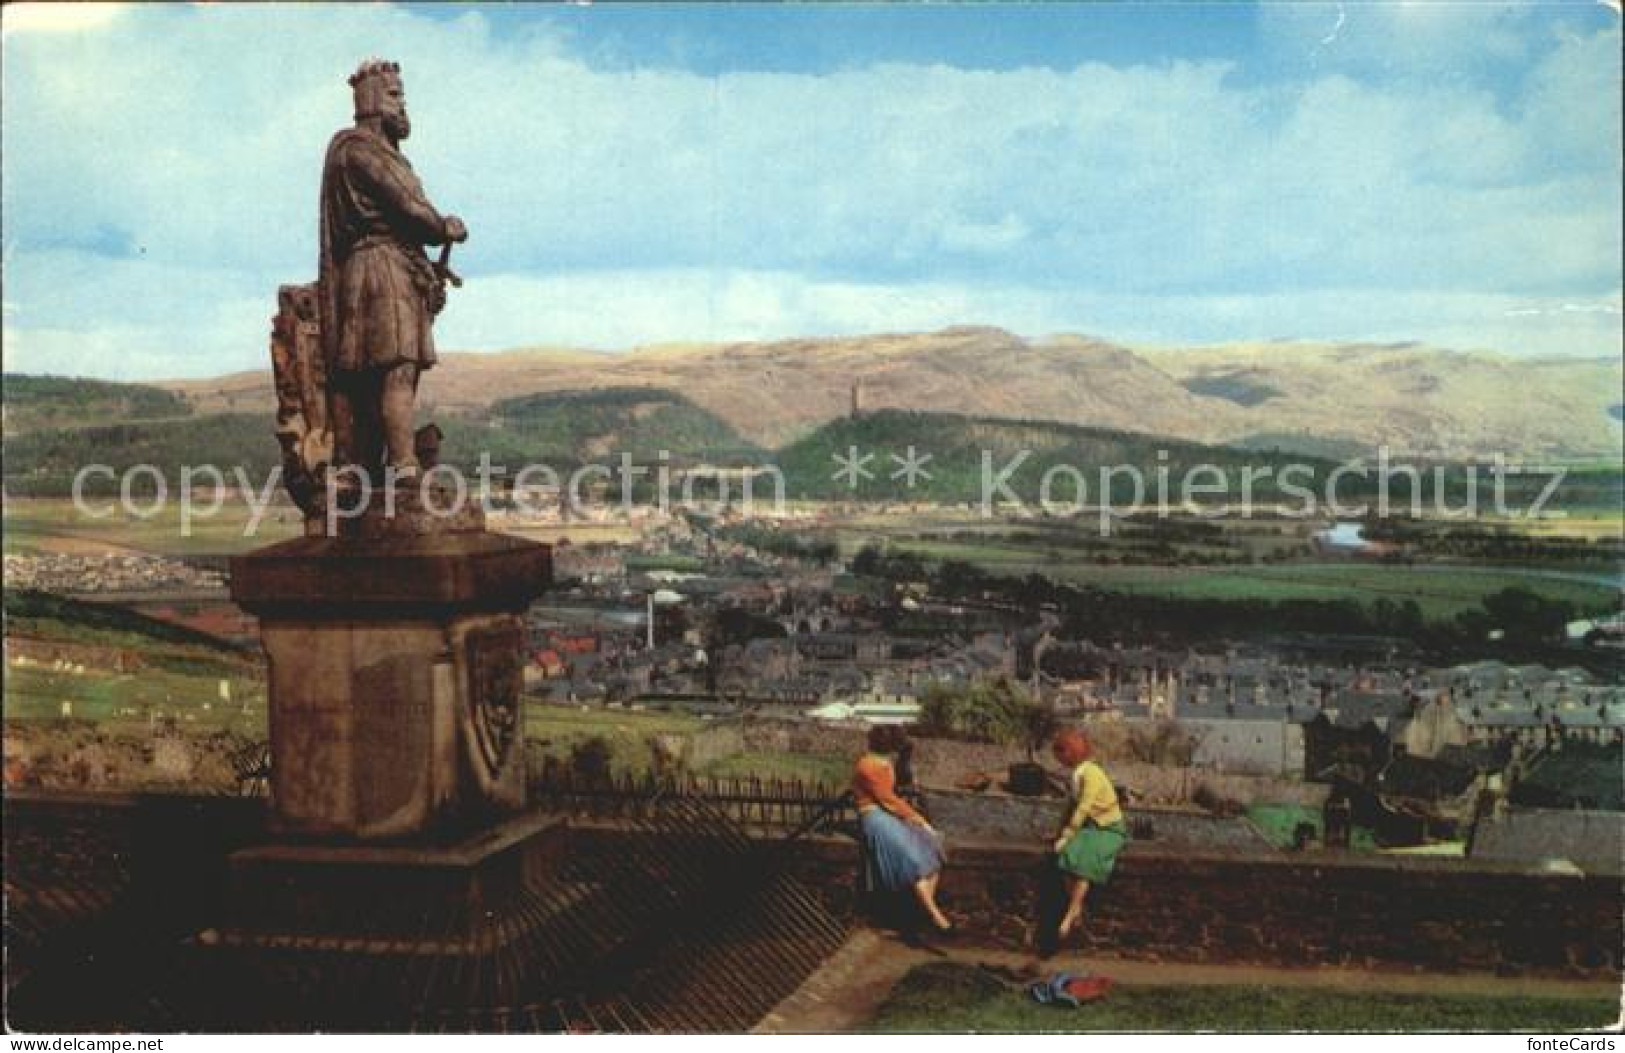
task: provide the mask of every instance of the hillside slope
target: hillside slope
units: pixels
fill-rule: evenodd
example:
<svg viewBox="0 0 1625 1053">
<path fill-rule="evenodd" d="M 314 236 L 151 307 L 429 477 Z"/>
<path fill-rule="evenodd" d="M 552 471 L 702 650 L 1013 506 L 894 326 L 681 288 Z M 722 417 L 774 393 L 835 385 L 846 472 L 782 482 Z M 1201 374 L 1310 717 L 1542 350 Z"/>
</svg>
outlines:
<svg viewBox="0 0 1625 1053">
<path fill-rule="evenodd" d="M 1618 453 L 1621 430 L 1610 410 L 1621 402 L 1621 362 L 1607 359 L 1522 358 L 1485 352 L 1460 353 L 1413 345 L 1240 344 L 1213 348 L 1141 352 L 1143 357 L 1187 388 L 1233 401 L 1258 433 L 1299 434 L 1371 445 L 1378 443 L 1455 457 L 1485 457 L 1495 452 L 1534 457 Z"/>
<path fill-rule="evenodd" d="M 1169 505 L 1183 504 L 1186 473 L 1203 464 L 1200 480 L 1217 486 L 1223 477 L 1231 500 L 1240 499 L 1243 468 L 1262 468 L 1250 491 L 1255 501 L 1268 502 L 1281 497 L 1274 478 L 1290 463 L 1302 464 L 1298 485 L 1324 479 L 1336 462 L 1147 437 L 1137 433 L 1055 423 L 897 410 L 883 410 L 835 420 L 779 451 L 774 459 L 792 496 L 827 498 L 849 497 L 970 502 L 1008 500 L 1011 493 L 1027 504 L 1047 499 L 1059 506 L 1096 504 L 1102 497 L 1102 481 L 1110 486 L 1109 500 L 1118 505 L 1157 504 L 1158 471 L 1164 471 Z M 854 450 L 873 457 L 861 465 L 866 473 L 855 480 L 846 468 Z M 904 465 L 910 450 L 929 457 L 911 481 Z"/>
<path fill-rule="evenodd" d="M 51 427 L 75 427 L 111 421 L 153 420 L 188 416 L 192 411 L 191 403 L 173 391 L 150 385 L 121 383 L 87 379 L 7 373 L 0 380 L 4 393 L 3 410 L 0 414 L 5 436 Z"/>
<path fill-rule="evenodd" d="M 1029 341 L 993 328 L 957 327 L 934 333 L 752 343 L 658 346 L 617 353 L 538 349 L 489 354 L 451 354 L 425 378 L 423 399 L 429 410 L 475 411 L 497 400 L 530 393 L 595 388 L 658 388 L 680 393 L 758 446 L 780 446 L 849 411 L 856 383 L 865 407 L 1046 420 L 1208 442 L 1239 442 L 1265 435 L 1271 444 L 1316 449 L 1377 447 L 1455 457 L 1618 457 L 1622 432 L 1617 408 L 1625 375 L 1619 360 L 1522 357 L 1406 346 L 1292 343 L 1140 350 L 1073 335 Z M 269 406 L 270 386 L 264 371 L 167 384 L 203 411 Z"/>
<path fill-rule="evenodd" d="M 443 407 L 433 415 L 444 432 L 442 460 L 473 472 L 482 452 L 512 473 L 527 464 L 542 463 L 562 471 L 591 461 L 615 465 L 623 452 L 640 462 L 654 462 L 663 450 L 674 467 L 697 462 L 755 463 L 764 451 L 738 435 L 726 422 L 673 392 L 644 387 L 526 394 L 479 408 L 453 411 Z M 115 475 L 97 474 L 86 480 L 86 491 L 99 494 L 117 490 L 119 475 L 138 465 L 155 465 L 172 484 L 183 466 L 213 465 L 229 475 L 240 466 L 257 489 L 281 460 L 269 413 L 234 410 L 166 420 L 119 420 L 76 427 L 43 427 L 7 437 L 3 475 L 8 494 L 45 496 L 69 494 L 76 474 L 85 465 L 106 464 Z"/>
</svg>

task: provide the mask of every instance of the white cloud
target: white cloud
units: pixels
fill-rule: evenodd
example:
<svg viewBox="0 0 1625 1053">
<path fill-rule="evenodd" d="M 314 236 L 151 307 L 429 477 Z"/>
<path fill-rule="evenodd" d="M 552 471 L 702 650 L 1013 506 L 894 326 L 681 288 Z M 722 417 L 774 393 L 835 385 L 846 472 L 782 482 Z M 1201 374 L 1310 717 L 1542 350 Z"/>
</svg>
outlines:
<svg viewBox="0 0 1625 1053">
<path fill-rule="evenodd" d="M 1544 15 L 1542 5 L 1512 0 L 1471 0 L 1467 3 L 1438 0 L 1295 0 L 1285 3 L 1260 4 L 1260 22 L 1275 46 L 1323 68 L 1379 68 L 1412 72 L 1437 71 L 1456 73 L 1471 63 L 1516 60 L 1529 52 Z"/>
<path fill-rule="evenodd" d="M 0 27 L 7 36 L 17 33 L 67 33 L 94 30 L 110 24 L 128 5 L 124 4 L 87 1 L 78 3 L 36 2 L 7 4 L 0 12 Z"/>
<path fill-rule="evenodd" d="M 1583 301 L 1620 285 L 1618 31 L 1557 37 L 1517 10 L 1353 12 L 1337 40 L 1428 69 L 1456 62 L 1461 77 L 1375 77 L 1370 62 L 1321 63 L 1306 77 L 1242 79 L 1231 63 L 974 72 L 940 66 L 879 66 L 815 75 L 593 70 L 545 35 L 495 36 L 478 8 L 448 24 L 382 6 L 249 5 L 125 10 L 92 33 L 9 33 L 4 68 L 7 361 L 101 349 L 75 359 L 98 373 L 164 363 L 164 373 L 203 373 L 259 364 L 276 284 L 312 276 L 320 157 L 328 135 L 349 121 L 345 75 L 364 54 L 402 60 L 417 134 L 406 146 L 435 201 L 467 219 L 473 239 L 455 253 L 468 283 L 442 322 L 448 348 L 561 342 L 615 347 L 646 340 L 795 335 L 985 322 L 1031 332 L 1073 328 L 1146 339 L 1214 339 L 1277 335 L 1444 338 L 1457 345 L 1586 350 L 1618 347 L 1617 335 L 1560 322 L 1561 315 L 1506 316 L 1508 304 Z M 1301 5 L 1266 4 L 1263 19 L 1282 47 L 1312 47 L 1331 30 Z M 1474 77 L 1467 30 L 1499 60 L 1526 70 L 1511 99 Z"/>
</svg>

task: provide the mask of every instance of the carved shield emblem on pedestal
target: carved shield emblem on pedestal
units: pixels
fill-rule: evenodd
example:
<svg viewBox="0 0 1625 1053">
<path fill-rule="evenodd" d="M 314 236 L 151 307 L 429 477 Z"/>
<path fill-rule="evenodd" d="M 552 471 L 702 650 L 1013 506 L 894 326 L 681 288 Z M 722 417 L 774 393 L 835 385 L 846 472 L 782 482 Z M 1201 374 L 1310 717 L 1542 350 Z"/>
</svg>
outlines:
<svg viewBox="0 0 1625 1053">
<path fill-rule="evenodd" d="M 473 731 L 478 754 L 492 777 L 500 773 L 520 732 L 523 642 L 521 628 L 516 622 L 472 631 L 467 638 Z"/>
</svg>

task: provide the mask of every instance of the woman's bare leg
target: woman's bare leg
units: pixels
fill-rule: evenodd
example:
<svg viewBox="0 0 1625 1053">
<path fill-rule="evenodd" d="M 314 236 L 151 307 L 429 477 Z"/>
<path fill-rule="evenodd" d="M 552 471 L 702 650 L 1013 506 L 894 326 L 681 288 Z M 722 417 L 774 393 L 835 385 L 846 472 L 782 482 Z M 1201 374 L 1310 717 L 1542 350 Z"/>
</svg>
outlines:
<svg viewBox="0 0 1625 1053">
<path fill-rule="evenodd" d="M 1058 927 L 1058 935 L 1064 939 L 1083 917 L 1084 903 L 1090 884 L 1081 878 L 1068 877 L 1068 905 Z"/>
<path fill-rule="evenodd" d="M 934 926 L 940 930 L 952 929 L 952 924 L 936 903 L 935 896 L 936 884 L 941 872 L 919 880 L 914 884 L 913 889 L 918 900 L 931 919 Z"/>
</svg>

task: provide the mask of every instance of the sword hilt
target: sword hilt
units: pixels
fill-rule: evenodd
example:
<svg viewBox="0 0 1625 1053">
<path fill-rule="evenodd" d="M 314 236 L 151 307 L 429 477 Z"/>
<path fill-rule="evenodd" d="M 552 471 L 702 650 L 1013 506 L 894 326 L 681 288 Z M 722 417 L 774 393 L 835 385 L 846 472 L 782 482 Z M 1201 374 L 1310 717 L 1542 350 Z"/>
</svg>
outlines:
<svg viewBox="0 0 1625 1053">
<path fill-rule="evenodd" d="M 435 266 L 436 270 L 444 280 L 454 287 L 458 288 L 462 287 L 463 281 L 450 267 L 449 260 L 453 244 L 448 240 L 442 246 L 438 260 Z"/>
</svg>

